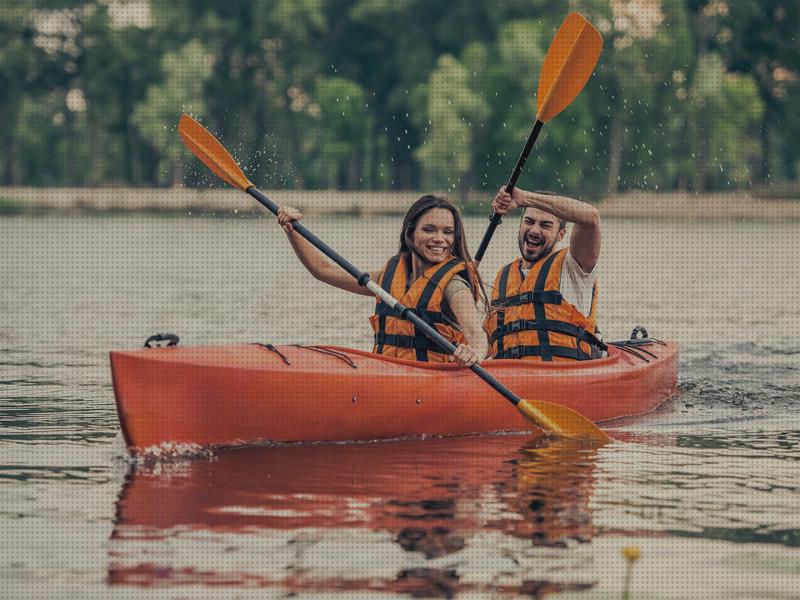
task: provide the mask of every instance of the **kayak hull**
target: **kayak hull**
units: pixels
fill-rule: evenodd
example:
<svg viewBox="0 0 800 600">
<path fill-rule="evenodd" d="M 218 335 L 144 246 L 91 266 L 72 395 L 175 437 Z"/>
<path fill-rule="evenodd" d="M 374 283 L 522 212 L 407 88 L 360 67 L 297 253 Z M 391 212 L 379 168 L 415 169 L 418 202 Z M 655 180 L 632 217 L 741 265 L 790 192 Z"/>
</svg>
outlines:
<svg viewBox="0 0 800 600">
<path fill-rule="evenodd" d="M 111 352 L 111 367 L 118 413 L 126 442 L 134 452 L 164 444 L 233 445 L 262 442 L 374 440 L 429 435 L 440 436 L 523 430 L 530 426 L 513 406 L 468 369 L 449 364 L 429 364 L 384 357 L 367 352 L 330 346 L 311 347 L 247 345 L 151 348 Z M 484 368 L 522 398 L 560 403 L 596 422 L 649 412 L 676 392 L 678 346 L 672 342 L 649 344 L 636 351 L 639 357 L 611 346 L 608 358 L 583 362 L 553 363 L 513 360 L 484 361 Z"/>
</svg>

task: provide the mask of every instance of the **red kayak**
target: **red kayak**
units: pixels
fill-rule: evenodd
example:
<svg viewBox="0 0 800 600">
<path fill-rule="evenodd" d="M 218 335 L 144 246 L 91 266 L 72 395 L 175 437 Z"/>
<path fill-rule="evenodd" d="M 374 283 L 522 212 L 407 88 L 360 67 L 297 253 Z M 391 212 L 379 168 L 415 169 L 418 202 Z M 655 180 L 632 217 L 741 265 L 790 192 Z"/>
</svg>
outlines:
<svg viewBox="0 0 800 600">
<path fill-rule="evenodd" d="M 225 346 L 148 348 L 111 352 L 111 366 L 118 412 L 126 443 L 135 452 L 163 444 L 232 445 L 267 442 L 373 440 L 432 435 L 438 436 L 525 430 L 529 426 L 516 409 L 470 370 L 451 364 L 430 364 L 397 359 L 357 350 L 328 346 L 279 346 L 250 344 Z M 590 361 L 550 363 L 518 360 L 489 360 L 482 363 L 486 370 L 522 397 L 562 404 L 597 422 L 649 412 L 677 391 L 678 344 L 647 339 L 622 342 L 609 346 L 609 357 Z"/>
</svg>

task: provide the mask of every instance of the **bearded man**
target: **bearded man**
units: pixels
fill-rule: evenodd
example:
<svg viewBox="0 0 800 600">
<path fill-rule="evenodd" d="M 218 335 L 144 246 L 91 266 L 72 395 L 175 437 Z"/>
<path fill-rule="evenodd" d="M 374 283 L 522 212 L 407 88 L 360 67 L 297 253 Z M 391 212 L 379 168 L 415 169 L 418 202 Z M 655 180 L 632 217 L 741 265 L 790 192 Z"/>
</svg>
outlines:
<svg viewBox="0 0 800 600">
<path fill-rule="evenodd" d="M 603 357 L 607 346 L 599 339 L 596 314 L 597 292 L 596 267 L 601 248 L 600 217 L 597 208 L 578 200 L 551 194 L 514 189 L 510 195 L 502 187 L 493 202 L 493 209 L 500 214 L 506 214 L 519 207 L 524 208 L 519 229 L 520 257 L 499 269 L 492 292 L 491 310 L 483 325 L 490 340 L 490 357 L 495 358 L 515 358 L 546 361 L 586 360 Z M 565 237 L 567 221 L 573 223 L 569 247 L 556 251 L 556 244 Z"/>
</svg>

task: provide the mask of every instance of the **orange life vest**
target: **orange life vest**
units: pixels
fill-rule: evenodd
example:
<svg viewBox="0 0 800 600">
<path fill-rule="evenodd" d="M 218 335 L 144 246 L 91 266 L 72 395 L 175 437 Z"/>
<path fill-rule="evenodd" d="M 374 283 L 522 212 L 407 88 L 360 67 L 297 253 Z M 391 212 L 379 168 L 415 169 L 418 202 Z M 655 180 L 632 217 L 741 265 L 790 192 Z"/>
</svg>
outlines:
<svg viewBox="0 0 800 600">
<path fill-rule="evenodd" d="M 392 257 L 380 273 L 378 284 L 438 331 L 442 335 L 456 346 L 464 341 L 463 333 L 453 324 L 447 323 L 442 312 L 446 302 L 444 294 L 445 288 L 452 278 L 468 268 L 463 260 L 452 256 L 443 262 L 430 267 L 414 282 L 410 281 L 412 268 L 410 255 L 405 254 Z M 373 352 L 411 360 L 434 362 L 447 362 L 449 354 L 445 353 L 432 341 L 416 329 L 410 321 L 400 318 L 397 312 L 378 298 L 375 313 L 369 318 L 375 334 Z"/>
<path fill-rule="evenodd" d="M 492 292 L 492 309 L 484 322 L 484 328 L 488 334 L 492 358 L 520 358 L 547 361 L 585 360 L 598 357 L 606 347 L 596 336 L 596 314 L 597 282 L 593 289 L 592 302 L 589 315 L 584 315 L 573 305 L 563 299 L 560 289 L 562 268 L 568 249 L 562 249 L 536 262 L 523 280 L 520 268 L 521 262 L 519 258 L 504 267 L 498 272 Z"/>
</svg>

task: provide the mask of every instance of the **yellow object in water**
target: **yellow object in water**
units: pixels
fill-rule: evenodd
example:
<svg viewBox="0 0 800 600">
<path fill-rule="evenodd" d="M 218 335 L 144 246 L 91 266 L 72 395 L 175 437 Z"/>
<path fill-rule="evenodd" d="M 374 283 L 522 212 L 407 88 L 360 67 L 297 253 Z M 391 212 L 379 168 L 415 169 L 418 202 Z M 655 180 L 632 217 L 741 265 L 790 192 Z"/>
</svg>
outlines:
<svg viewBox="0 0 800 600">
<path fill-rule="evenodd" d="M 622 549 L 622 553 L 625 558 L 630 561 L 634 561 L 640 558 L 641 554 L 640 549 L 636 546 L 627 546 Z"/>
</svg>

